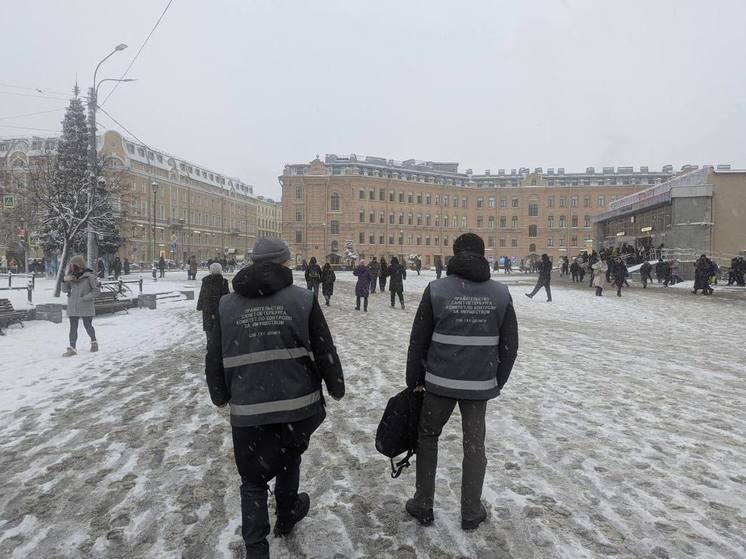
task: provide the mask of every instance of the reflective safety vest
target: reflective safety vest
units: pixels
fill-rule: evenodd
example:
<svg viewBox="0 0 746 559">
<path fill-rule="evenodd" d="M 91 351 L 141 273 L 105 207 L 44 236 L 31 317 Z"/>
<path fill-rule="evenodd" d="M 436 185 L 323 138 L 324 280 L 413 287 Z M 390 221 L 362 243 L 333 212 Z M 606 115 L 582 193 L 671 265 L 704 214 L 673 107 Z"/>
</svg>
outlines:
<svg viewBox="0 0 746 559">
<path fill-rule="evenodd" d="M 499 332 L 510 298 L 507 287 L 492 280 L 481 282 L 470 281 L 459 276 L 453 275 L 430 283 L 430 294 L 434 320 L 434 329 L 426 360 L 425 386 L 427 390 L 437 395 L 460 399 L 486 400 L 496 397 L 499 393 L 497 374 L 499 359 Z"/>
<path fill-rule="evenodd" d="M 292 285 L 265 297 L 249 298 L 233 293 L 221 298 L 219 306 L 223 362 L 226 384 L 230 392 L 231 425 L 248 426 L 299 421 L 324 411 L 320 377 L 311 348 L 308 328 L 310 315 L 313 305 L 313 292 Z"/>
</svg>

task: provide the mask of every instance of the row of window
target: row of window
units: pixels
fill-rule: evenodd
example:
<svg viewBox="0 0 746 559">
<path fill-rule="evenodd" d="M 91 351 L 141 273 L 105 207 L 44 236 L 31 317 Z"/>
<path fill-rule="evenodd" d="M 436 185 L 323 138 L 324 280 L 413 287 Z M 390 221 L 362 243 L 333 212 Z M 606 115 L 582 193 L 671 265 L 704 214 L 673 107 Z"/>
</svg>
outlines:
<svg viewBox="0 0 746 559">
<path fill-rule="evenodd" d="M 393 202 L 430 205 L 433 200 L 435 206 L 441 206 L 441 198 L 439 194 L 433 196 L 429 193 L 407 193 L 401 192 L 388 191 L 388 201 Z M 442 200 L 442 206 L 447 208 L 450 204 L 455 208 L 468 209 L 469 201 L 467 197 L 443 195 Z M 367 195 L 365 189 L 359 189 L 359 200 L 380 201 L 385 201 L 386 193 L 385 189 L 369 189 Z M 573 208 L 580 208 L 580 195 L 560 196 L 558 202 L 560 208 L 568 207 Z M 330 197 L 330 211 L 341 211 L 341 196 L 337 193 L 332 193 Z M 606 195 L 598 195 L 596 201 L 596 208 L 606 208 Z M 538 216 L 538 202 L 532 201 L 529 205 L 529 215 Z M 583 208 L 590 208 L 592 203 L 591 195 L 585 194 L 582 197 Z M 496 206 L 496 197 L 486 197 L 486 207 L 493 210 Z M 485 208 L 485 197 L 477 197 L 476 202 L 476 209 Z M 518 196 L 510 199 L 510 208 L 518 208 L 520 203 Z M 303 186 L 299 184 L 296 188 L 296 199 L 303 199 Z M 508 198 L 500 198 L 498 206 L 502 209 L 508 208 Z M 555 207 L 555 195 L 547 197 L 547 207 L 551 208 Z M 612 196 L 610 200 L 614 201 L 617 196 Z"/>
</svg>

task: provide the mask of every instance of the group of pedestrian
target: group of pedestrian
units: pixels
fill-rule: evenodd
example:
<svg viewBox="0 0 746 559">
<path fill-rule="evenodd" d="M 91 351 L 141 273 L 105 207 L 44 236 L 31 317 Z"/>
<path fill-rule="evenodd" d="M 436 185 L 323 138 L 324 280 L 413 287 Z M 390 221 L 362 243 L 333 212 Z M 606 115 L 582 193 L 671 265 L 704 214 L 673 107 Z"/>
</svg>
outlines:
<svg viewBox="0 0 746 559">
<path fill-rule="evenodd" d="M 241 478 L 242 533 L 248 558 L 269 558 L 268 483 L 275 478 L 274 497 L 276 504 L 275 536 L 286 536 L 310 512 L 310 496 L 300 490 L 300 463 L 312 435 L 326 417 L 326 402 L 322 393 L 322 381 L 332 399 L 339 400 L 345 395 L 344 374 L 330 331 L 313 291 L 294 286 L 288 247 L 279 239 L 259 238 L 252 254 L 253 264 L 240 271 L 233 280 L 233 293 L 220 297 L 209 334 L 205 370 L 211 401 L 218 406 L 229 406 L 236 466 Z M 491 280 L 482 238 L 470 233 L 455 239 L 446 278 L 431 282 L 423 294 L 410 337 L 405 381 L 410 391 L 423 394 L 418 430 L 415 495 L 403 508 L 422 525 L 432 524 L 439 436 L 457 404 L 461 410 L 464 451 L 461 504 L 461 525 L 463 530 L 475 530 L 488 516 L 481 498 L 486 469 L 485 420 L 487 401 L 498 396 L 508 379 L 518 350 L 518 327 L 510 295 L 506 287 Z M 401 293 L 406 270 L 394 257 L 388 267 L 389 288 L 392 298 Z M 370 268 L 361 260 L 354 271 L 357 278 L 356 293 L 370 293 L 371 279 Z"/>
</svg>

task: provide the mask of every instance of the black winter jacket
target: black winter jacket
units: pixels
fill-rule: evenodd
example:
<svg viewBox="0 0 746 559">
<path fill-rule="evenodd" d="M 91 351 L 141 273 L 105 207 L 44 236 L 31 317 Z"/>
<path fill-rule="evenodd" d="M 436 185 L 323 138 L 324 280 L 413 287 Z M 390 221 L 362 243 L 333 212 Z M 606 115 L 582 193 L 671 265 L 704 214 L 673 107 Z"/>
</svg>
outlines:
<svg viewBox="0 0 746 559">
<path fill-rule="evenodd" d="M 406 280 L 406 271 L 404 267 L 398 263 L 393 263 L 388 266 L 389 286 L 389 291 L 403 291 L 403 281 Z"/>
<path fill-rule="evenodd" d="M 415 317 L 411 333 L 407 362 L 406 379 L 408 387 L 413 388 L 419 384 L 424 384 L 425 372 L 425 363 L 435 325 L 429 286 L 425 290 Z M 511 301 L 507 308 L 500 330 L 499 361 L 495 372 L 498 382 L 498 388 L 502 389 L 510 376 L 517 353 L 519 344 L 517 318 Z M 490 279 L 490 265 L 484 257 L 466 252 L 461 252 L 453 257 L 448 263 L 447 276 L 456 275 L 472 281 L 486 281 Z"/>
<path fill-rule="evenodd" d="M 211 274 L 203 278 L 197 305 L 197 310 L 203 312 L 203 330 L 207 332 L 211 331 L 213 327 L 220 299 L 224 295 L 229 294 L 229 288 L 227 280 L 221 275 Z"/>
</svg>

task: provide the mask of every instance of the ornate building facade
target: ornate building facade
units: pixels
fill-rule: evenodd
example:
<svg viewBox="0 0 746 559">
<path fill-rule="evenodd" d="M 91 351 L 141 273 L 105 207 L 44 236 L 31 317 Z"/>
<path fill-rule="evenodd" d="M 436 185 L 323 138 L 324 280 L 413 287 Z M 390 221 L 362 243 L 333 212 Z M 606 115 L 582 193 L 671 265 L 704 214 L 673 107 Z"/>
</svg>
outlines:
<svg viewBox="0 0 746 559">
<path fill-rule="evenodd" d="M 277 203 L 254 195 L 253 187 L 238 179 L 131 140 L 114 131 L 107 131 L 98 137 L 98 150 L 104 166 L 103 173 L 107 180 L 118 184 L 112 191 L 112 201 L 123 242 L 117 255 L 133 262 L 149 263 L 153 255 L 181 263 L 193 254 L 201 261 L 220 256 L 233 257 L 240 261 L 251 251 L 258 233 L 259 211 L 268 232 L 279 233 Z M 0 180 L 0 192 L 9 193 L 23 189 L 24 174 L 33 159 L 54 155 L 57 138 L 15 138 L 0 140 L 0 172 L 7 180 Z M 39 249 L 32 247 L 31 255 L 39 254 Z"/>
<path fill-rule="evenodd" d="M 656 172 L 645 167 L 587 168 L 585 172 L 568 173 L 563 169 L 524 168 L 474 174 L 471 170 L 459 173 L 458 164 L 411 160 L 401 161 L 372 157 L 326 155 L 324 162 L 318 158 L 307 164 L 288 164 L 279 178 L 282 189 L 282 232 L 298 262 L 313 256 L 335 262 L 344 260 L 345 247 L 351 246 L 360 256 L 421 257 L 424 266 L 432 266 L 437 255 L 446 260 L 452 255 L 451 243 L 459 234 L 470 231 L 484 238 L 487 258 L 494 259 L 505 256 L 519 259 L 546 252 L 553 258 L 578 253 L 593 243 L 593 217 L 606 211 L 610 202 L 659 183 L 673 175 L 673 167 L 667 166 Z"/>
</svg>

